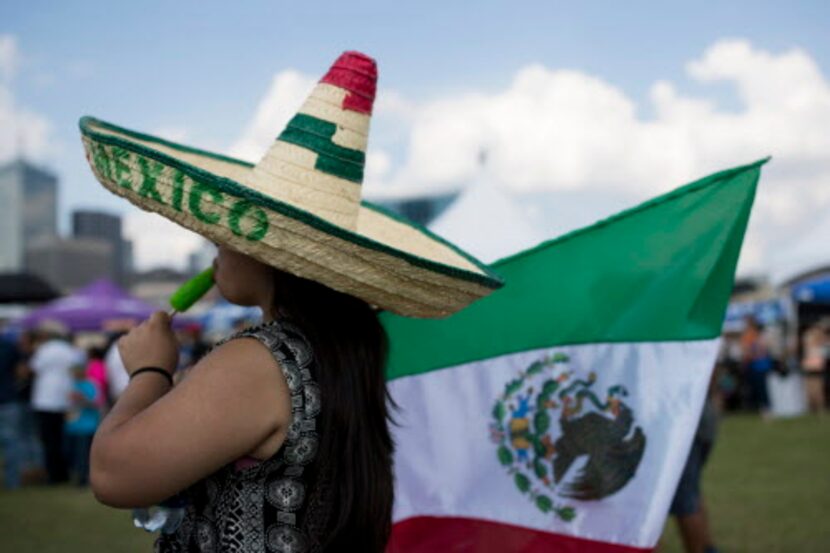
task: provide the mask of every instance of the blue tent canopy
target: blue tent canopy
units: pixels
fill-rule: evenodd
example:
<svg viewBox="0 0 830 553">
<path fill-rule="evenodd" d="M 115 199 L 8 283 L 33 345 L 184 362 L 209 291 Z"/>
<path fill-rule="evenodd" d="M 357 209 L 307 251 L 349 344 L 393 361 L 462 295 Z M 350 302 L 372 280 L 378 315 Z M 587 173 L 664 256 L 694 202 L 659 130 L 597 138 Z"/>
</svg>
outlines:
<svg viewBox="0 0 830 553">
<path fill-rule="evenodd" d="M 795 285 L 792 289 L 792 296 L 795 301 L 806 303 L 830 303 L 830 276 L 824 276 Z"/>
<path fill-rule="evenodd" d="M 727 309 L 724 325 L 724 330 L 729 331 L 739 331 L 743 328 L 745 319 L 750 316 L 764 325 L 772 324 L 785 318 L 785 310 L 782 302 L 778 299 L 738 302 L 730 303 Z"/>
<path fill-rule="evenodd" d="M 202 324 L 204 333 L 208 335 L 216 336 L 227 335 L 241 319 L 249 323 L 261 320 L 262 313 L 259 307 L 245 307 L 232 304 L 222 298 L 200 316 L 200 323 Z"/>
</svg>

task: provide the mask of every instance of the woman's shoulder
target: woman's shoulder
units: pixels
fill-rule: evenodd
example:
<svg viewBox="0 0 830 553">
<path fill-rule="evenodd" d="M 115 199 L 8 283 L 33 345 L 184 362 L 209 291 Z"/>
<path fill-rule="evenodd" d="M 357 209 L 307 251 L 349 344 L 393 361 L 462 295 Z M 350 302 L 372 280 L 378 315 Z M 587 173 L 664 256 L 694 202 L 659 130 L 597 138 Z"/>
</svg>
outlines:
<svg viewBox="0 0 830 553">
<path fill-rule="evenodd" d="M 300 328 L 290 322 L 275 320 L 247 328 L 240 331 L 218 344 L 218 348 L 224 347 L 233 342 L 241 343 L 248 342 L 248 347 L 257 348 L 251 340 L 243 340 L 247 338 L 256 340 L 268 349 L 278 362 L 288 361 L 302 367 L 310 365 L 313 360 L 313 353 L 310 343 Z"/>
</svg>

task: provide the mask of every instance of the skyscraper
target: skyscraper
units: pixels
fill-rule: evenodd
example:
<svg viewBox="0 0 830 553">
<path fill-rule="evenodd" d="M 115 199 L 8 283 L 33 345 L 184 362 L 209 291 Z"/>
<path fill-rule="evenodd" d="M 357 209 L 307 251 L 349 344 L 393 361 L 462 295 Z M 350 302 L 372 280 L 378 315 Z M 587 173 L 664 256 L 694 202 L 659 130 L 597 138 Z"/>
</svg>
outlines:
<svg viewBox="0 0 830 553">
<path fill-rule="evenodd" d="M 32 272 L 63 293 L 69 293 L 101 277 L 112 278 L 113 255 L 111 243 L 106 240 L 92 237 L 82 238 L 64 238 L 54 237 L 39 239 L 28 247 L 26 253 L 26 265 Z"/>
<path fill-rule="evenodd" d="M 0 245 L 0 271 L 17 272 L 24 270 L 26 249 L 33 243 L 43 239 L 54 239 L 57 235 L 57 179 L 54 175 L 20 158 L 0 168 Z"/>
<path fill-rule="evenodd" d="M 119 216 L 95 210 L 83 209 L 72 211 L 72 233 L 74 238 L 94 238 L 109 242 L 112 252 L 110 274 L 117 283 L 124 285 L 129 269 L 126 265 L 128 248 L 122 236 L 122 222 Z"/>
</svg>

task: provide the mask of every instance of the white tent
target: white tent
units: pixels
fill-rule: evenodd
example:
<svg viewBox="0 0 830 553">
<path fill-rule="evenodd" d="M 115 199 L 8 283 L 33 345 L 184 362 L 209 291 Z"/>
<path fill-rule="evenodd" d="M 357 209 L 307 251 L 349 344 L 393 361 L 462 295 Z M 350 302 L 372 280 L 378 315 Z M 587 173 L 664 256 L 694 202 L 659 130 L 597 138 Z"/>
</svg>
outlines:
<svg viewBox="0 0 830 553">
<path fill-rule="evenodd" d="M 772 283 L 777 286 L 812 270 L 830 266 L 830 213 L 828 216 L 819 218 L 815 225 L 798 239 L 791 242 L 791 247 L 782 250 L 771 256 L 770 273 Z"/>
<path fill-rule="evenodd" d="M 510 195 L 496 184 L 485 180 L 468 186 L 455 201 L 435 220 L 429 225 L 430 229 L 486 263 L 508 256 L 538 244 L 544 237 L 530 221 L 528 213 L 518 205 Z"/>
</svg>

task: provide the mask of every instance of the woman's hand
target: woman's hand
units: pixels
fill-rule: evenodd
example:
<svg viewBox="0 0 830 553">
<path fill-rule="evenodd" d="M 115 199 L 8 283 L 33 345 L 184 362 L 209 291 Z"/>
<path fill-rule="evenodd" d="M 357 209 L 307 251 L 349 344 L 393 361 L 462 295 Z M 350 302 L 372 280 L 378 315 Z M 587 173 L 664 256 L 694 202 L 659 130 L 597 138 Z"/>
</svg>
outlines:
<svg viewBox="0 0 830 553">
<path fill-rule="evenodd" d="M 157 311 L 148 320 L 132 330 L 118 341 L 118 349 L 127 373 L 131 374 L 137 369 L 150 366 L 162 368 L 172 374 L 178 363 L 179 347 L 171 327 L 170 317 L 164 311 Z"/>
</svg>

